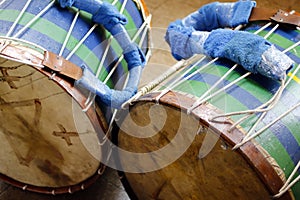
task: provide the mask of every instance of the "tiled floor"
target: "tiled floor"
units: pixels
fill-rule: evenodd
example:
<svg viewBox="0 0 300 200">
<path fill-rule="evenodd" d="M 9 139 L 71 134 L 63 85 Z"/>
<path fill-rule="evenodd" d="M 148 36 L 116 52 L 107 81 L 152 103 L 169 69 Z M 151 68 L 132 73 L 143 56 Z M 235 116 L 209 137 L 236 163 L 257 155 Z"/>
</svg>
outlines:
<svg viewBox="0 0 300 200">
<path fill-rule="evenodd" d="M 183 17 L 192 12 L 204 4 L 212 1 L 208 0 L 188 0 L 190 1 L 182 0 L 146 0 L 146 3 L 153 16 L 152 26 L 153 28 L 152 34 L 153 38 L 153 54 L 151 59 L 144 72 L 141 85 L 147 83 L 176 62 L 171 56 L 168 47 L 164 41 L 164 34 L 166 28 L 170 22 Z M 0 185 L 0 200 L 24 200 L 28 199 L 35 200 L 125 200 L 129 199 L 120 182 L 117 173 L 111 169 L 107 169 L 102 177 L 93 185 L 89 188 L 87 190 L 70 195 L 66 195 L 54 196 L 44 195 L 23 191 L 12 186 L 2 183 Z M 265 6 L 290 10 L 293 9 L 300 12 L 300 5 L 297 0 L 291 0 L 287 1 L 281 0 L 259 0 L 257 2 L 258 6 Z"/>
</svg>

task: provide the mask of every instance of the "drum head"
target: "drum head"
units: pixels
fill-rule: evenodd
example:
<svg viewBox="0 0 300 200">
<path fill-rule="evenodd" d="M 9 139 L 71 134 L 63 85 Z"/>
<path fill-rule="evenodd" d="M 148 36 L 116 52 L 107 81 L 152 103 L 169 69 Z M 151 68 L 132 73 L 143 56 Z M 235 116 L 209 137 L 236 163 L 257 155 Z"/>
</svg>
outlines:
<svg viewBox="0 0 300 200">
<path fill-rule="evenodd" d="M 190 115 L 186 114 L 186 109 L 192 105 L 194 100 L 186 96 L 178 94 L 174 95 L 168 94 L 161 98 L 159 108 L 154 101 L 156 94 L 149 94 L 142 98 L 131 107 L 129 114 L 124 117 L 124 120 L 117 132 L 118 147 L 125 151 L 151 154 L 156 151 L 169 145 L 173 145 L 175 150 L 169 153 L 170 157 L 174 156 L 176 151 L 182 151 L 181 156 L 175 161 L 166 166 L 162 166 L 157 170 L 149 171 L 149 169 L 143 173 L 143 168 L 140 173 L 132 172 L 119 172 L 124 184 L 133 199 L 232 199 L 233 197 L 237 199 L 269 199 L 272 194 L 275 187 L 279 188 L 283 184 L 278 172 L 272 168 L 277 165 L 258 145 L 250 144 L 245 146 L 239 150 L 233 151 L 232 148 L 235 142 L 241 139 L 244 133 L 241 130 L 237 129 L 230 133 L 225 130 L 229 128 L 231 123 L 212 124 L 207 121 L 210 115 L 216 114 L 217 109 L 210 105 L 202 106 L 199 115 Z M 155 132 L 156 134 L 150 137 L 138 138 L 136 129 L 128 127 L 128 122 L 134 123 L 144 129 L 138 133 L 145 135 Z M 126 160 L 121 157 L 119 159 L 120 164 L 126 167 L 130 163 L 138 168 L 143 160 Z M 160 165 L 160 159 L 164 160 L 168 158 L 156 154 L 152 161 L 149 165 Z M 162 127 L 156 127 L 157 123 L 150 120 L 149 113 L 165 123 Z M 174 144 L 174 138 L 181 134 L 181 142 Z M 185 150 L 182 144 L 191 141 L 189 147 Z M 287 193 L 282 198 L 291 199 L 291 195 Z M 265 174 L 260 172 L 264 170 Z"/>
<path fill-rule="evenodd" d="M 232 151 L 222 139 L 218 139 L 217 143 L 209 155 L 202 159 L 198 158 L 199 149 L 206 135 L 210 134 L 213 138 L 219 136 L 209 129 L 198 134 L 189 149 L 175 162 L 160 170 L 144 174 L 142 173 L 138 174 L 132 173 L 125 175 L 134 192 L 138 197 L 138 199 L 210 199 L 217 199 L 221 196 L 224 200 L 234 196 L 244 200 L 246 196 L 250 199 L 266 199 L 269 195 L 265 188 L 260 182 L 255 173 L 237 152 Z M 126 133 L 120 131 L 118 143 L 120 148 L 130 151 L 149 152 L 154 151 L 158 148 L 168 144 L 175 137 L 178 123 L 175 119 L 182 119 L 188 123 L 185 131 L 186 137 L 191 137 L 194 133 L 190 131 L 199 125 L 197 120 L 181 112 L 168 106 L 164 106 L 168 116 L 164 127 L 153 137 L 145 139 L 141 141 L 132 138 Z M 138 103 L 131 111 L 131 118 L 142 126 L 149 124 L 146 119 L 149 109 L 155 103 Z M 231 185 L 231 190 L 224 188 L 224 185 Z M 152 131 L 147 129 L 144 131 Z"/>
<path fill-rule="evenodd" d="M 101 153 L 96 132 L 102 128 L 96 123 L 92 124 L 90 119 L 93 115 L 83 112 L 81 106 L 60 86 L 55 82 L 60 80 L 56 76 L 56 81 L 52 80 L 38 69 L 29 65 L 10 60 L 2 57 L 0 61 L 1 80 L 0 85 L 0 139 L 2 148 L 0 158 L 0 173 L 4 174 L 12 179 L 25 184 L 43 187 L 61 187 L 73 185 L 82 182 L 94 174 L 99 167 L 99 160 L 101 157 Z M 43 57 L 40 53 L 34 51 L 35 57 Z"/>
<path fill-rule="evenodd" d="M 94 19 L 105 16 L 115 18 L 107 13 L 98 13 L 93 17 L 94 10 L 102 8 L 102 3 L 89 7 L 82 4 L 75 4 L 70 7 L 66 7 L 53 0 L 30 0 L 26 1 L 1 1 L 0 60 L 0 143 L 3 147 L 0 157 L 0 178 L 9 183 L 25 190 L 49 194 L 70 193 L 84 189 L 95 181 L 104 171 L 104 165 L 109 159 L 111 149 L 106 141 L 110 137 L 108 123 L 114 120 L 114 111 L 109 103 L 104 100 L 102 94 L 94 94 L 89 84 L 84 85 L 85 80 L 75 82 L 81 78 L 82 67 L 91 73 L 91 78 L 101 85 L 95 84 L 95 87 L 123 90 L 129 69 L 128 63 L 124 58 L 123 51 L 130 45 L 137 44 L 145 56 L 146 62 L 150 55 L 150 38 L 149 34 L 151 17 L 145 5 L 143 0 L 124 1 L 107 1 L 106 9 L 112 9 L 116 15 L 122 14 L 119 25 L 123 27 L 116 32 L 125 36 L 126 40 L 111 33 L 109 25 Z M 126 25 L 121 22 L 126 16 Z M 140 78 L 134 77 L 134 82 Z"/>
</svg>

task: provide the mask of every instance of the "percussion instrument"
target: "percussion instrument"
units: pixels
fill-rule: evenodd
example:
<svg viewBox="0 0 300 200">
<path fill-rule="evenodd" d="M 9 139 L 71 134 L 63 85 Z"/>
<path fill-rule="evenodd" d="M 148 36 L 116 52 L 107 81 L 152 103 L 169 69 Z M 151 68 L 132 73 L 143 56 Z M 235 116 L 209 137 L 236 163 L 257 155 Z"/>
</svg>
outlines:
<svg viewBox="0 0 300 200">
<path fill-rule="evenodd" d="M 213 59 L 200 55 L 193 57 L 186 61 L 181 61 L 160 77 L 141 89 L 137 95 L 128 102 L 130 108 L 125 112 L 120 114 L 121 118 L 115 126 L 116 143 L 119 149 L 117 160 L 120 166 L 120 175 L 126 188 L 133 199 L 268 199 L 272 198 L 291 199 L 300 199 L 299 167 L 300 163 L 299 110 L 300 101 L 299 92 L 300 35 L 299 28 L 289 28 L 274 22 L 259 21 L 247 24 L 243 29 L 266 38 L 295 62 L 294 66 L 283 81 L 272 80 L 257 74 L 253 74 L 225 59 L 217 58 Z M 164 78 L 171 76 L 163 82 Z"/>
<path fill-rule="evenodd" d="M 107 156 L 101 145 L 102 139 L 108 130 L 108 121 L 113 111 L 107 106 L 103 106 L 98 97 L 95 102 L 92 94 L 83 88 L 75 86 L 73 81 L 79 77 L 70 77 L 49 68 L 45 64 L 48 58 L 56 60 L 52 67 L 56 68 L 67 65 L 75 66 L 80 69 L 83 65 L 93 72 L 97 77 L 111 88 L 117 89 L 123 87 L 128 72 L 127 63 L 123 60 L 122 51 L 115 38 L 100 24 L 93 24 L 90 13 L 72 7 L 63 9 L 54 1 L 35 0 L 21 1 L 6 0 L 0 2 L 0 18 L 1 22 L 0 35 L 0 117 L 0 133 L 2 149 L 0 155 L 0 167 L 1 179 L 15 186 L 31 191 L 50 194 L 69 193 L 84 189 L 97 180 L 103 172 L 105 168 L 101 160 Z M 110 2 L 129 20 L 125 27 L 132 42 L 136 42 L 147 56 L 149 54 L 148 48 L 149 42 L 149 22 L 150 16 L 143 1 L 126 0 Z"/>
</svg>

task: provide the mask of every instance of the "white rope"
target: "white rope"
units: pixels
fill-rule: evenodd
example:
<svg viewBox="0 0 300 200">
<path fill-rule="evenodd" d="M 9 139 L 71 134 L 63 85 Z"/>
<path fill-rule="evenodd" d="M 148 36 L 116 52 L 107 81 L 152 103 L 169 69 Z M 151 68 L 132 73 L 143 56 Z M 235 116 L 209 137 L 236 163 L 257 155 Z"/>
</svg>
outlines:
<svg viewBox="0 0 300 200">
<path fill-rule="evenodd" d="M 114 0 L 112 3 L 112 5 L 115 5 L 118 1 L 119 0 Z"/>
<path fill-rule="evenodd" d="M 147 28 L 150 23 L 151 19 L 151 15 L 148 17 L 147 17 L 145 21 L 139 29 L 132 39 L 132 41 L 136 41 L 138 37 L 141 33 L 142 30 L 144 30 L 142 35 L 141 40 L 139 44 L 140 49 L 144 41 L 146 34 L 148 30 Z M 116 109 L 114 109 L 112 117 L 109 124 L 109 127 L 106 134 L 106 139 L 102 142 L 104 143 L 100 143 L 100 145 L 103 145 L 108 139 L 110 133 L 113 127 L 113 123 L 115 120 L 117 113 L 118 110 Z M 129 77 L 128 73 L 124 84 L 123 88 L 124 90 L 126 86 L 129 78 Z M 104 83 L 106 83 L 108 81 L 110 77 L 109 76 L 105 79 Z M 119 59 L 120 61 L 120 58 L 124 59 L 124 55 L 122 53 L 122 55 Z M 112 69 L 111 71 L 111 76 L 114 71 Z M 115 66 L 117 66 L 116 64 Z"/>
<path fill-rule="evenodd" d="M 282 95 L 282 93 L 285 88 L 284 81 L 283 84 L 273 97 L 274 100 L 271 100 L 267 102 L 270 103 L 267 108 L 261 110 L 262 106 L 257 109 L 258 110 L 253 110 L 253 113 L 250 114 L 258 113 L 262 113 L 261 115 L 256 122 L 247 133 L 245 137 L 243 138 L 242 142 L 239 143 L 233 147 L 233 151 L 234 150 L 240 147 L 244 144 L 252 139 L 252 133 L 265 116 L 267 113 L 269 111 L 274 108 L 274 107 L 278 102 L 280 98 Z"/>
<path fill-rule="evenodd" d="M 294 110 L 298 107 L 300 106 L 300 103 L 299 103 L 295 105 L 287 111 L 285 112 L 274 120 L 274 121 L 270 123 L 264 127 L 262 128 L 254 134 L 248 137 L 247 140 L 243 141 L 240 143 L 236 145 L 235 149 L 241 146 L 252 139 L 259 135 L 269 128 L 280 120 Z"/>
<path fill-rule="evenodd" d="M 231 132 L 235 127 L 236 129 L 236 126 L 244 121 L 252 115 L 249 114 L 245 116 L 233 124 L 228 131 L 229 132 Z M 299 70 L 300 69 L 300 65 L 299 64 L 291 75 L 287 82 L 286 83 L 284 88 L 286 88 L 289 84 L 293 78 Z M 261 115 L 260 119 L 262 117 Z"/>
<path fill-rule="evenodd" d="M 250 115 L 261 112 L 266 112 L 272 109 L 275 105 L 279 99 L 282 93 L 285 84 L 286 83 L 282 82 L 281 86 L 278 90 L 275 95 L 275 98 L 273 97 L 266 103 L 252 110 L 241 111 L 224 114 L 217 115 L 212 118 L 211 120 L 214 120 L 221 117 L 226 117 L 235 115 L 248 114 Z M 265 39 L 269 37 L 279 26 L 277 23 L 264 37 Z M 258 33 L 271 25 L 271 23 L 268 23 L 257 31 L 256 30 L 255 34 L 259 34 Z M 235 127 L 239 124 L 246 120 L 249 117 L 244 117 L 238 121 L 240 123 L 235 123 L 234 126 Z M 231 131 L 233 127 L 233 126 L 228 130 Z M 263 108 L 267 106 L 267 108 L 263 109 Z M 261 120 L 260 118 L 259 121 Z M 277 96 L 278 95 L 280 96 Z"/>
<path fill-rule="evenodd" d="M 290 109 L 281 115 L 272 122 L 267 125 L 259 130 L 258 132 L 250 136 L 248 136 L 246 140 L 244 138 L 243 140 L 240 144 L 236 145 L 233 149 L 237 149 L 238 148 L 244 144 L 262 133 L 280 120 L 296 109 L 300 106 L 300 103 L 299 103 L 295 105 Z M 300 180 L 300 175 L 298 176 L 291 182 L 291 180 L 294 176 L 295 174 L 298 170 L 300 166 L 300 160 L 290 176 L 286 182 L 279 191 L 280 192 L 273 197 L 278 198 L 281 196 L 286 192 L 296 183 Z M 296 73 L 295 71 L 288 82 L 289 84 L 289 82 Z M 298 71 L 299 69 L 299 64 L 297 70 Z M 267 112 L 263 113 L 265 115 L 266 113 Z"/>
<path fill-rule="evenodd" d="M 146 19 L 145 21 L 138 32 L 141 30 L 145 30 L 142 32 L 142 35 L 140 41 L 138 45 L 142 48 L 143 43 L 145 40 L 148 33 L 148 29 L 147 29 L 150 25 L 152 17 L 152 15 L 149 15 Z M 134 40 L 136 40 L 135 38 Z"/>
<path fill-rule="evenodd" d="M 270 22 L 268 23 L 253 33 L 257 35 L 259 33 L 267 28 L 271 25 L 272 25 L 272 22 Z"/>
<path fill-rule="evenodd" d="M 119 12 L 122 14 L 124 11 L 126 5 L 128 1 L 129 0 L 124 0 L 124 2 L 123 2 Z"/>
<path fill-rule="evenodd" d="M 254 134 L 248 137 L 247 138 L 245 141 L 243 141 L 235 146 L 234 148 L 236 149 L 240 147 L 247 142 L 251 140 L 262 133 L 266 130 L 272 126 L 287 115 L 294 110 L 300 106 L 300 103 L 299 103 L 295 105 L 287 111 L 285 112 L 275 119 L 275 120 L 264 127 L 262 128 Z"/>
<path fill-rule="evenodd" d="M 9 37 L 14 30 L 17 24 L 21 18 L 24 14 L 26 10 L 31 2 L 31 0 L 28 0 L 19 14 L 17 18 L 6 35 L 6 37 Z"/>
<path fill-rule="evenodd" d="M 113 127 L 113 122 L 114 122 L 118 111 L 117 109 L 113 109 L 113 114 L 111 119 L 109 125 L 108 129 L 103 139 L 103 142 L 98 144 L 101 146 L 104 145 L 109 138 L 109 136 Z M 126 78 L 126 79 L 122 89 L 126 89 L 125 88 L 128 82 L 129 76 L 128 72 Z"/>
<path fill-rule="evenodd" d="M 126 102 L 122 105 L 123 110 L 124 109 L 135 100 L 146 94 L 169 77 L 179 70 L 183 68 L 186 64 L 187 62 L 184 60 L 182 60 L 176 63 L 165 72 L 162 74 L 157 78 L 149 83 L 145 86 L 140 89 L 139 90 L 137 93 Z"/>
<path fill-rule="evenodd" d="M 101 71 L 107 56 L 109 50 L 111 45 L 113 36 L 111 34 L 110 37 L 108 39 L 107 44 L 102 57 L 99 64 L 98 68 L 95 75 L 98 79 L 100 75 L 100 73 Z"/>
<path fill-rule="evenodd" d="M 139 46 L 141 47 L 141 46 L 144 41 L 146 34 L 148 30 L 147 28 L 150 24 L 151 18 L 153 16 L 149 15 L 141 26 L 137 32 L 131 40 L 132 41 L 136 41 L 138 37 L 141 33 L 143 31 Z M 102 67 L 111 43 L 111 41 L 113 37 L 111 34 L 109 38 L 108 44 L 105 51 L 101 61 L 100 62 L 98 69 L 96 73 L 96 76 L 99 77 L 101 70 Z M 122 54 L 119 58 L 118 60 L 108 74 L 103 82 L 105 84 L 106 84 L 113 74 L 122 60 L 124 59 L 124 55 Z M 128 1 L 129 0 L 125 0 L 127 1 L 124 1 L 120 10 L 120 13 L 124 12 L 124 10 Z M 94 93 L 93 98 L 88 98 L 85 103 L 85 105 L 91 105 L 90 103 L 88 104 L 88 101 L 94 101 L 94 99 L 96 95 Z M 116 115 L 113 115 L 112 119 L 110 121 L 110 125 L 115 119 Z M 115 0 L 112 4 L 113 5 L 117 3 L 119 1 Z M 90 108 L 88 107 L 87 107 L 82 110 L 85 111 L 86 111 Z M 89 96 L 91 95 L 90 93 Z"/>
<path fill-rule="evenodd" d="M 113 127 L 113 123 L 116 117 L 117 113 L 118 110 L 114 109 L 113 112 L 112 117 L 110 121 L 108 129 L 105 134 L 103 138 L 102 137 L 103 141 L 100 143 L 99 141 L 98 145 L 101 146 L 102 146 L 108 141 L 109 137 L 110 134 Z"/>
<path fill-rule="evenodd" d="M 95 98 L 91 96 L 93 96 L 91 92 L 90 92 L 87 99 L 84 104 L 87 105 L 89 102 L 91 98 Z"/>
<path fill-rule="evenodd" d="M 69 54 L 66 58 L 66 60 L 69 60 L 73 55 L 79 48 L 83 43 L 89 36 L 94 30 L 98 25 L 99 24 L 94 24 L 89 30 L 77 44 L 75 47 Z"/>
<path fill-rule="evenodd" d="M 64 50 L 67 44 L 67 42 L 68 42 L 72 32 L 77 21 L 80 11 L 79 9 L 76 13 L 74 18 L 70 26 L 69 30 L 65 39 L 61 48 L 60 53 L 59 51 L 59 56 L 62 56 Z"/>
<path fill-rule="evenodd" d="M 210 98 L 206 98 L 209 93 L 218 86 L 221 82 L 223 80 L 227 77 L 228 77 L 231 72 L 237 67 L 237 64 L 235 64 L 232 68 L 217 81 L 214 85 L 199 98 L 187 111 L 187 113 L 191 113 L 194 109 L 200 105 L 213 97 L 223 91 L 224 91 L 224 87 L 223 89 L 220 89 L 220 91 L 216 93 L 214 93 L 215 95 L 209 95 L 208 97 Z M 270 21 L 269 23 L 265 25 L 253 33 L 256 34 L 257 34 L 269 27 L 272 23 Z M 266 38 L 278 28 L 278 26 L 276 26 L 263 38 Z M 244 26 L 239 26 L 235 28 L 235 30 L 239 30 Z M 251 74 L 247 73 L 247 76 L 242 76 L 245 78 Z M 244 79 L 238 78 L 239 80 L 243 80 Z M 234 82 L 237 83 L 237 81 Z M 205 101 L 202 100 L 205 99 Z M 233 85 L 232 83 L 231 85 Z"/>
<path fill-rule="evenodd" d="M 94 94 L 91 92 L 90 92 L 88 97 L 84 104 L 87 106 L 83 109 L 82 110 L 83 112 L 87 112 L 92 105 L 93 105 L 95 97 L 96 97 L 96 94 Z"/>
<path fill-rule="evenodd" d="M 300 39 L 299 41 L 288 48 L 283 51 L 285 53 L 291 50 L 300 45 Z"/>
<path fill-rule="evenodd" d="M 151 19 L 151 17 L 148 17 L 142 25 L 141 27 L 137 32 L 131 40 L 135 42 L 140 34 L 141 34 L 141 32 L 143 29 L 145 34 L 148 30 L 146 25 L 149 25 L 150 23 L 149 19 Z M 119 58 L 115 65 L 113 67 L 110 72 L 107 76 L 104 81 L 104 83 L 108 83 L 107 82 L 111 77 L 117 68 L 117 67 L 124 58 L 124 57 L 123 53 Z M 145 37 L 142 36 L 139 46 L 140 48 L 142 45 L 142 43 L 145 38 Z"/>
<path fill-rule="evenodd" d="M 281 95 L 285 85 L 285 80 L 282 80 L 281 86 L 279 88 L 273 97 L 267 102 L 254 109 L 251 110 L 239 111 L 228 113 L 217 115 L 216 115 L 209 120 L 213 121 L 216 120 L 218 118 L 227 117 L 236 115 L 247 114 L 252 114 L 264 112 L 269 111 L 272 107 L 273 109 L 274 104 L 276 104 Z"/>
<path fill-rule="evenodd" d="M 108 41 L 105 49 L 101 60 L 96 73 L 96 77 L 99 78 L 100 74 L 104 64 L 104 62 L 107 56 L 108 52 L 109 48 L 110 50 L 112 39 L 113 39 L 113 35 L 110 35 L 109 39 L 108 37 Z M 122 4 L 122 5 L 119 12 L 120 12 L 121 15 L 124 11 L 126 5 L 128 1 L 129 0 L 125 0 Z M 117 1 L 115 1 L 113 5 L 117 3 Z"/>
<path fill-rule="evenodd" d="M 269 37 L 272 33 L 276 31 L 276 30 L 279 26 L 279 24 L 276 24 L 264 37 L 265 39 Z"/>
<path fill-rule="evenodd" d="M 195 102 L 193 104 L 188 110 L 187 113 L 189 113 L 193 110 L 198 106 L 202 104 L 199 104 L 203 99 L 204 98 L 222 82 L 225 78 L 229 76 L 229 75 L 238 65 L 239 64 L 235 64 L 232 68 L 225 73 L 213 86 L 209 89 Z"/>
<path fill-rule="evenodd" d="M 18 38 L 16 37 L 18 37 L 29 27 L 36 21 L 39 20 L 37 19 L 41 17 L 39 16 L 41 16 L 45 13 L 54 5 L 55 1 L 54 0 L 51 2 L 39 13 L 31 20 L 17 33 L 12 37 Z"/>
<path fill-rule="evenodd" d="M 276 104 L 279 100 L 282 95 L 283 90 L 287 87 L 295 75 L 299 70 L 300 69 L 300 65 L 298 63 L 298 66 L 294 71 L 292 75 L 291 75 L 289 79 L 285 84 L 280 87 L 281 89 L 277 91 L 273 98 L 275 97 L 275 99 L 273 103 L 265 110 L 253 126 L 248 132 L 247 134 L 242 141 L 234 146 L 233 149 L 234 150 L 240 147 L 247 142 L 254 138 L 253 136 L 250 137 L 259 123 L 261 122 L 267 111 L 271 110 Z M 234 123 L 229 130 L 230 131 L 237 126 L 237 123 Z M 257 132 L 255 135 L 255 137 L 262 133 L 263 132 Z M 247 118 L 250 116 L 250 115 L 246 116 L 244 117 Z M 266 130 L 264 126 L 262 129 Z M 238 121 L 241 123 L 241 120 Z M 270 101 L 268 102 L 273 102 L 271 101 Z M 251 114 L 253 114 L 252 112 Z"/>
<path fill-rule="evenodd" d="M 290 175 L 286 182 L 279 191 L 280 192 L 272 197 L 277 198 L 281 197 L 285 192 L 286 192 L 293 187 L 293 185 L 299 181 L 300 179 L 300 175 L 299 175 L 291 182 L 292 179 L 300 167 L 300 162 L 299 160 L 296 166 Z"/>
<path fill-rule="evenodd" d="M 207 63 L 206 64 L 187 76 L 186 75 L 191 72 L 194 68 L 196 66 L 206 58 L 206 56 L 203 56 L 202 58 L 187 70 L 180 76 L 177 78 L 169 85 L 155 98 L 156 102 L 159 102 L 159 99 L 171 90 L 173 89 L 187 80 L 198 73 L 203 70 L 209 66 L 217 60 L 217 58 L 214 59 Z"/>
<path fill-rule="evenodd" d="M 4 3 L 5 3 L 6 0 L 3 0 L 0 2 L 0 6 Z"/>
<path fill-rule="evenodd" d="M 253 113 L 248 113 L 248 115 L 245 116 L 233 124 L 228 131 L 229 132 L 231 132 L 235 127 L 236 129 L 236 126 L 244 121 L 251 116 L 250 114 L 255 114 Z M 285 89 L 295 75 L 299 70 L 300 69 L 300 65 L 298 65 L 288 80 L 285 85 L 282 89 L 282 90 Z M 260 121 L 261 121 L 261 119 L 257 119 Z M 260 110 L 261 105 L 260 107 L 258 107 Z M 276 105 L 271 106 L 273 107 Z M 256 126 L 255 124 L 254 126 Z M 276 94 L 275 95 L 276 97 Z M 253 127 L 252 128 L 253 130 Z"/>
<path fill-rule="evenodd" d="M 99 78 L 101 71 L 103 67 L 105 61 L 107 57 L 109 49 L 110 49 L 112 40 L 113 39 L 113 35 L 109 35 L 111 36 L 108 39 L 108 41 L 102 57 L 98 66 L 95 76 L 98 78 Z M 89 97 L 93 97 L 91 98 L 87 98 L 85 104 L 85 105 L 89 105 L 87 107 L 82 110 L 85 112 L 86 112 L 92 104 L 91 102 L 93 102 L 96 96 L 96 94 L 94 94 L 92 95 L 90 91 Z M 125 0 L 122 5 L 119 12 L 122 14 L 124 11 L 126 5 L 128 1 L 129 0 Z M 113 7 L 118 1 L 116 0 L 112 3 Z M 88 101 L 91 101 L 89 104 Z"/>
<path fill-rule="evenodd" d="M 251 74 L 251 72 L 248 72 L 242 76 L 238 78 L 232 82 L 228 84 L 224 87 L 218 90 L 212 94 L 211 94 L 205 98 L 203 99 L 199 102 L 198 101 L 198 105 L 200 105 L 212 98 L 216 96 L 222 92 L 226 90 L 235 84 L 241 81 L 242 80 L 243 80 Z M 189 111 L 189 113 L 193 110 L 191 109 L 187 110 Z"/>
</svg>

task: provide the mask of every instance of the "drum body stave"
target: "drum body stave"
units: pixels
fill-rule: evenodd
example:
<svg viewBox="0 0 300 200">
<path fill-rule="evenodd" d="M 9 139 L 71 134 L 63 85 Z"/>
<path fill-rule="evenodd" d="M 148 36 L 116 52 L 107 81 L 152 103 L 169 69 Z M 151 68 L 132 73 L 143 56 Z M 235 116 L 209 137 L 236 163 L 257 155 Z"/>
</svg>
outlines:
<svg viewBox="0 0 300 200">
<path fill-rule="evenodd" d="M 272 98 L 280 86 L 279 82 L 257 75 L 251 75 L 236 83 L 234 81 L 246 73 L 243 69 L 237 68 L 219 84 L 217 89 L 221 89 L 230 83 L 234 83 L 231 87 L 193 109 L 191 113 L 187 112 L 197 100 L 225 74 L 230 70 L 234 63 L 220 59 L 202 71 L 192 76 L 188 76 L 212 60 L 207 58 L 188 67 L 193 70 L 183 76 L 188 78 L 170 91 L 159 98 L 159 105 L 157 105 L 157 98 L 166 88 L 170 87 L 171 83 L 166 83 L 164 87 L 151 92 L 136 100 L 129 109 L 129 114 L 124 116 L 123 121 L 119 125 L 117 141 L 119 148 L 132 152 L 147 153 L 159 165 L 161 159 L 169 159 L 164 155 L 155 157 L 153 153 L 169 145 L 175 147 L 168 153 L 176 161 L 161 165 L 160 169 L 140 169 L 141 173 L 127 171 L 121 173 L 125 183 L 135 198 L 144 199 L 269 199 L 278 193 L 295 168 L 300 159 L 299 126 L 299 109 L 295 109 L 279 120 L 258 136 L 244 144 L 236 150 L 231 150 L 234 146 L 240 143 L 259 117 L 260 113 L 255 114 L 236 127 L 232 129 L 232 125 L 245 115 L 239 115 L 228 117 L 222 117 L 212 121 L 213 117 L 223 113 L 250 110 L 257 108 Z M 288 74 L 287 79 L 291 79 L 274 108 L 267 112 L 256 130 L 260 130 L 299 102 L 299 79 L 300 73 L 295 71 L 300 62 L 300 49 L 297 45 L 286 54 L 296 62 L 295 67 Z M 288 48 L 299 41 L 300 37 L 299 31 L 280 27 L 267 38 L 281 50 Z M 279 198 L 286 199 L 300 199 L 300 183 L 298 182 L 287 192 Z M 252 32 L 262 27 L 266 22 L 250 23 L 244 30 Z M 273 25 L 259 33 L 263 37 L 274 27 Z M 140 126 L 139 132 L 127 125 L 129 122 Z M 120 164 L 126 166 L 128 162 L 119 157 Z M 144 161 L 136 159 L 130 162 L 139 163 Z M 176 136 L 181 137 L 181 142 L 175 141 Z M 137 138 L 136 135 L 145 135 L 145 138 Z M 158 121 L 164 121 L 163 125 L 158 126 Z M 181 154 L 173 153 L 181 150 Z M 177 77 L 172 78 L 177 81 Z M 291 75 L 296 72 L 295 76 Z"/>
<path fill-rule="evenodd" d="M 106 153 L 99 143 L 108 129 L 108 121 L 112 111 L 101 104 L 101 99 L 89 100 L 89 92 L 74 85 L 74 80 L 62 75 L 56 74 L 43 66 L 44 52 L 48 51 L 61 56 L 79 67 L 85 65 L 97 75 L 101 81 L 105 81 L 109 87 L 118 89 L 124 84 L 127 65 L 126 61 L 117 62 L 122 54 L 122 50 L 114 39 L 109 44 L 108 39 L 111 35 L 99 24 L 77 48 L 78 44 L 94 25 L 91 20 L 91 14 L 81 11 L 68 40 L 66 39 L 77 10 L 75 8 L 63 9 L 51 1 L 32 0 L 22 16 L 22 10 L 29 1 L 8 1 L 2 3 L 0 9 L 0 19 L 1 23 L 0 38 L 1 47 L 0 60 L 1 81 L 0 86 L 0 134 L 1 140 L 0 171 L 2 180 L 24 189 L 42 193 L 66 193 L 84 189 L 95 181 L 102 174 L 105 167 L 101 162 Z M 139 1 L 127 1 L 123 11 L 128 20 L 126 27 L 131 38 L 142 28 L 143 30 L 135 42 L 139 43 L 144 52 L 148 54 L 148 36 L 149 26 L 145 21 L 149 14 L 143 2 Z M 117 63 L 117 67 L 111 78 L 107 76 Z M 115 2 L 118 9 L 123 5 L 123 1 Z M 48 5 L 50 7 L 43 14 L 39 15 Z M 35 22 L 30 23 L 37 15 Z M 21 15 L 20 21 L 15 20 Z M 63 44 L 67 40 L 66 45 L 63 49 Z M 108 46 L 108 53 L 104 53 Z M 12 29 L 16 21 L 16 27 Z M 88 105 L 91 101 L 92 107 Z"/>
</svg>

